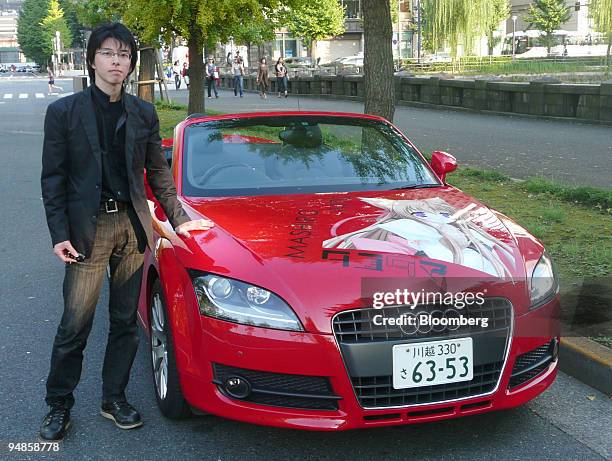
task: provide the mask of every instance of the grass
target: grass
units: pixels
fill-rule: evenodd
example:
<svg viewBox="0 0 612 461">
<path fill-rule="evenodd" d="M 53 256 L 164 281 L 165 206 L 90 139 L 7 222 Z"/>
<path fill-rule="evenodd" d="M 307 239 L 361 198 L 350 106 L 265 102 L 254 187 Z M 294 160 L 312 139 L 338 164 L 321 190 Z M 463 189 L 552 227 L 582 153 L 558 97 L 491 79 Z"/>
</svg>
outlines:
<svg viewBox="0 0 612 461">
<path fill-rule="evenodd" d="M 563 296 L 587 279 L 597 281 L 612 276 L 612 191 L 587 187 L 572 187 L 538 178 L 532 178 L 525 181 L 514 180 L 499 172 L 469 168 L 461 168 L 447 177 L 450 183 L 494 209 L 508 216 L 543 242 L 557 266 Z M 174 126 L 185 118 L 186 108 L 174 109 L 158 106 L 162 136 L 171 136 Z M 610 334 L 605 331 L 592 339 L 608 338 L 608 345 Z"/>
</svg>

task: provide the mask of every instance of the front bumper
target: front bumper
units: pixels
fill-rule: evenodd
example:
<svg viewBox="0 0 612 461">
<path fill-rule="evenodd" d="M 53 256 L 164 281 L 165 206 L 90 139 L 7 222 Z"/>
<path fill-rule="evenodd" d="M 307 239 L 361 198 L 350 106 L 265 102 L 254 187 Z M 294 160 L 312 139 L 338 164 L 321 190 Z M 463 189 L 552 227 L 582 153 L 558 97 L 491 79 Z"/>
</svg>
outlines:
<svg viewBox="0 0 612 461">
<path fill-rule="evenodd" d="M 558 319 L 559 304 L 556 298 L 546 305 L 532 312 L 514 318 L 513 330 L 508 353 L 497 384 L 493 390 L 477 396 L 433 403 L 408 405 L 377 409 L 366 409 L 358 401 L 337 341 L 333 335 L 302 333 L 265 329 L 230 323 L 199 316 L 199 328 L 194 328 L 191 335 L 181 339 L 191 343 L 184 349 L 177 342 L 177 356 L 183 393 L 191 406 L 195 409 L 232 419 L 258 424 L 312 430 L 338 430 L 415 423 L 445 419 L 515 407 L 533 399 L 551 385 L 557 374 L 557 360 L 548 361 L 530 374 L 523 374 L 526 380 L 511 379 L 517 357 L 522 356 L 559 338 Z M 260 400 L 256 403 L 230 397 L 221 384 L 225 376 L 220 371 L 240 369 L 278 374 L 321 378 L 329 383 L 332 406 L 319 406 L 326 409 L 304 409 L 276 405 L 283 400 Z M 314 387 L 324 393 L 324 384 L 312 382 Z M 295 394 L 310 393 L 310 389 L 296 389 Z M 262 383 L 272 375 L 261 376 Z M 181 349 L 190 351 L 181 355 Z"/>
</svg>

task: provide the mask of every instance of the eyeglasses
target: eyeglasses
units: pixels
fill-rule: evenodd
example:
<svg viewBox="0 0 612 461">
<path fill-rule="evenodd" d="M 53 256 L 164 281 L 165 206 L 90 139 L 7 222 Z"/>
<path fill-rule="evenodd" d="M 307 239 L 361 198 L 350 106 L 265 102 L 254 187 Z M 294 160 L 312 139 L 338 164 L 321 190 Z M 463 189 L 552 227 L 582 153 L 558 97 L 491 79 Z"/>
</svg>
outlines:
<svg viewBox="0 0 612 461">
<path fill-rule="evenodd" d="M 123 51 L 118 52 L 114 52 L 110 50 L 100 50 L 102 51 L 97 51 L 96 54 L 97 54 L 104 58 L 109 60 L 115 58 L 113 57 L 117 56 L 119 60 L 126 61 L 131 59 L 131 53 Z"/>
</svg>

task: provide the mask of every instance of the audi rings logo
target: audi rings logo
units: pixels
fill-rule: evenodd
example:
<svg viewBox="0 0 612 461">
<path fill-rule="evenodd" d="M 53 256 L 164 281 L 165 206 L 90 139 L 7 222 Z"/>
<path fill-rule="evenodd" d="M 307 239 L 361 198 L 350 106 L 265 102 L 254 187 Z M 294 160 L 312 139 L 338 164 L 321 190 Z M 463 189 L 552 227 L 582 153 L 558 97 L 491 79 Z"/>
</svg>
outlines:
<svg viewBox="0 0 612 461">
<path fill-rule="evenodd" d="M 455 309 L 448 309 L 444 311 L 440 310 L 435 310 L 428 312 L 424 311 L 413 313 L 402 314 L 402 322 L 397 322 L 401 330 L 405 335 L 410 336 L 417 333 L 422 334 L 427 334 L 431 332 L 436 333 L 442 333 L 445 331 L 455 331 L 460 327 L 460 323 L 459 319 L 463 316 Z"/>
</svg>

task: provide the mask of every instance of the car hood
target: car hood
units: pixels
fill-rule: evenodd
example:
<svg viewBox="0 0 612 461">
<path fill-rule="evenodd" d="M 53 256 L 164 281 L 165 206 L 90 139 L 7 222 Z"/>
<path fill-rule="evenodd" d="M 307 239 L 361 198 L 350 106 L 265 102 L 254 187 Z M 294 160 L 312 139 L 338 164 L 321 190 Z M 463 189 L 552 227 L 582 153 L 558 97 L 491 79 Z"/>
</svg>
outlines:
<svg viewBox="0 0 612 461">
<path fill-rule="evenodd" d="M 197 237 L 184 264 L 194 268 L 226 275 L 268 288 L 286 299 L 297 311 L 324 308 L 330 314 L 351 306 L 365 306 L 369 304 L 369 290 L 371 280 L 386 281 L 387 285 L 402 281 L 413 289 L 456 290 L 461 291 L 482 283 L 502 283 L 501 293 L 508 293 L 507 284 L 525 284 L 525 265 L 515 238 L 496 213 L 464 193 L 451 187 L 430 188 L 376 192 L 362 192 L 219 198 L 182 198 L 194 212 L 215 222 L 214 233 Z M 444 288 L 436 281 L 432 282 L 435 278 L 444 280 Z"/>
</svg>

